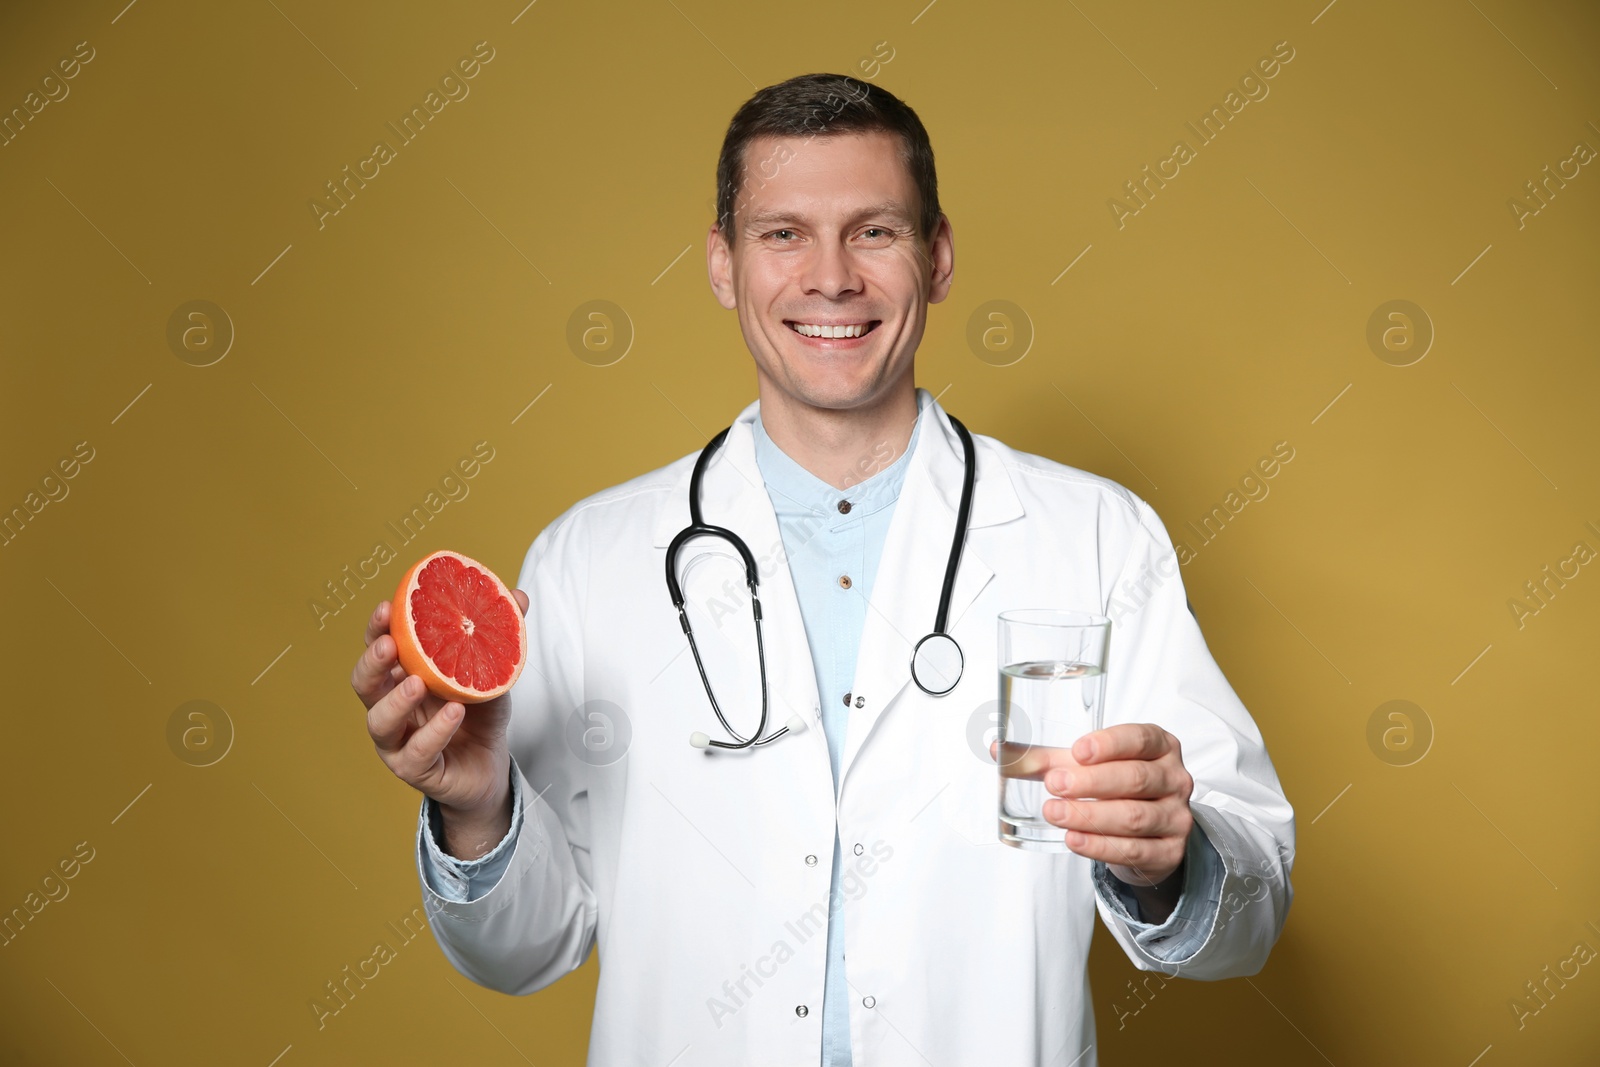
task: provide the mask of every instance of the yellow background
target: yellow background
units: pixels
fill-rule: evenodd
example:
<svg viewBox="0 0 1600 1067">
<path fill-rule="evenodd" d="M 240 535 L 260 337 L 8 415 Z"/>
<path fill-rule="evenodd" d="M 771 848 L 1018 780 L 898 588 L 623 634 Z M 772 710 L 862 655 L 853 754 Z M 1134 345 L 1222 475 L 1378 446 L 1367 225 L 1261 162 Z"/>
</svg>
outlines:
<svg viewBox="0 0 1600 1067">
<path fill-rule="evenodd" d="M 1251 980 L 1170 984 L 1132 1016 L 1128 964 L 1102 932 L 1091 962 L 1103 1063 L 1578 1064 L 1600 1057 L 1600 973 L 1587 966 L 1520 1027 L 1510 1002 L 1581 942 L 1600 949 L 1595 645 L 1600 626 L 1600 567 L 1586 566 L 1520 628 L 1507 602 L 1582 541 L 1600 551 L 1595 455 L 1598 168 L 1591 162 L 1521 228 L 1506 202 L 1581 142 L 1600 150 L 1599 16 L 1590 4 L 1296 2 L 1211 5 L 738 4 L 697 1 L 319 5 L 293 0 L 227 5 L 114 0 L 87 5 L 9 5 L 0 20 L 0 108 L 10 111 L 82 40 L 96 55 L 0 154 L 3 508 L 10 512 L 83 440 L 95 456 L 0 552 L 7 698 L 1 910 L 19 906 L 81 841 L 95 856 L 0 954 L 0 1061 L 39 1064 L 582 1063 L 598 962 L 525 1000 L 475 987 L 419 938 L 320 1031 L 308 1003 L 420 904 L 412 848 L 418 798 L 375 758 L 349 678 L 367 611 L 420 553 L 448 545 L 515 577 L 531 538 L 574 500 L 695 450 L 755 395 L 736 319 L 710 296 L 702 256 L 720 136 L 754 89 L 809 70 L 866 74 L 913 105 L 931 131 L 957 252 L 954 288 L 922 341 L 918 379 L 976 431 L 1118 480 L 1148 499 L 1178 539 L 1281 440 L 1296 456 L 1182 573 L 1210 646 L 1262 729 L 1299 820 L 1294 907 L 1269 964 Z M 319 627 L 309 604 L 481 440 L 495 457 L 349 608 Z M 455 101 L 321 229 L 308 204 L 482 40 L 496 53 Z M 1295 58 L 1123 228 L 1106 206 L 1282 40 Z M 623 308 L 636 334 L 626 358 L 603 368 L 578 359 L 565 341 L 572 310 L 598 298 Z M 1379 359 L 1365 338 L 1373 310 L 1399 298 L 1424 308 L 1436 335 L 1424 359 L 1403 368 Z M 168 317 L 191 299 L 223 307 L 237 336 L 219 363 L 193 367 L 168 346 Z M 193 767 L 168 742 L 168 720 L 191 699 L 222 707 L 235 735 L 221 761 Z M 1009 367 L 968 347 L 968 321 L 991 299 L 1022 308 L 1032 347 Z M 1368 746 L 1368 719 L 1390 699 L 1418 705 L 1433 736 L 1425 757 Z"/>
</svg>

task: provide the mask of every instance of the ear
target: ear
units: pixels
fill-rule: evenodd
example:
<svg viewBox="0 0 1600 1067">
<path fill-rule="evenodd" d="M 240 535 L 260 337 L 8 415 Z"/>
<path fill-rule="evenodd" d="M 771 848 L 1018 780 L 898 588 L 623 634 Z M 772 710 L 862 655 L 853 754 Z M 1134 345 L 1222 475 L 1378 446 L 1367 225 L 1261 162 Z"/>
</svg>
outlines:
<svg viewBox="0 0 1600 1067">
<path fill-rule="evenodd" d="M 711 287 L 719 303 L 726 309 L 736 309 L 737 302 L 733 280 L 732 252 L 726 239 L 714 222 L 708 231 L 706 249 L 708 275 Z"/>
<path fill-rule="evenodd" d="M 953 240 L 953 229 L 947 217 L 941 212 L 928 252 L 931 278 L 928 300 L 930 304 L 941 302 L 948 295 L 953 278 L 954 261 Z"/>
</svg>

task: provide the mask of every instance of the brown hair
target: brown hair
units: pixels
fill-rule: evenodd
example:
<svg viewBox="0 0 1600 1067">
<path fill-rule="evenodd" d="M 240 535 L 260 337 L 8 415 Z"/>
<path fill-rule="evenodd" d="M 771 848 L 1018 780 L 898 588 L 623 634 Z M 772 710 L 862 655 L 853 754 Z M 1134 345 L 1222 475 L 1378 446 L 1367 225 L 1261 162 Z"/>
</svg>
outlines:
<svg viewBox="0 0 1600 1067">
<path fill-rule="evenodd" d="M 885 132 L 900 135 L 902 149 L 901 155 L 918 189 L 920 202 L 919 232 L 924 243 L 930 242 L 940 218 L 934 155 L 926 130 L 913 109 L 886 90 L 846 75 L 816 73 L 797 76 L 758 91 L 739 108 L 726 131 L 717 166 L 717 221 L 724 235 L 730 233 L 742 178 L 745 147 L 752 139 L 762 136 L 825 136 L 848 133 Z"/>
</svg>

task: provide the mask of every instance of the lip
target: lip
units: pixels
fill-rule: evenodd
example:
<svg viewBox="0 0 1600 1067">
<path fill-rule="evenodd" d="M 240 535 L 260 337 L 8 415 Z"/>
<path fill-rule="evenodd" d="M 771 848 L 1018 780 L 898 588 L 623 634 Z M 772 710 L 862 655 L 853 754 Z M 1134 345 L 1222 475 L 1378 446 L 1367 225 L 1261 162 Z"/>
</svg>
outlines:
<svg viewBox="0 0 1600 1067">
<path fill-rule="evenodd" d="M 795 341 L 824 350 L 846 350 L 862 346 L 872 337 L 878 327 L 882 326 L 882 320 L 870 319 L 866 320 L 854 319 L 825 318 L 820 320 L 783 320 L 784 328 Z M 866 321 L 870 326 L 861 336 L 850 338 L 818 338 L 805 336 L 792 329 L 790 323 L 803 322 L 809 325 L 850 325 Z"/>
</svg>

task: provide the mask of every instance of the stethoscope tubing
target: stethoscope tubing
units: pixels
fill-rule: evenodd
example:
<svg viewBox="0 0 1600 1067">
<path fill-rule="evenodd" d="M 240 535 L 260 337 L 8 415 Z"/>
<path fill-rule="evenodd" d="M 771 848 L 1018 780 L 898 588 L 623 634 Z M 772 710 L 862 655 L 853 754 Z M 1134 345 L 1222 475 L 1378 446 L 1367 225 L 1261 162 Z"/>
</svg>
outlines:
<svg viewBox="0 0 1600 1067">
<path fill-rule="evenodd" d="M 769 716 L 769 697 L 762 628 L 762 614 L 758 592 L 759 579 L 755 558 L 742 538 L 730 529 L 704 523 L 700 503 L 700 487 L 711 457 L 724 442 L 731 426 L 720 431 L 704 446 L 695 463 L 689 487 L 690 523 L 671 540 L 665 557 L 665 576 L 669 593 L 697 665 L 697 669 L 716 717 L 735 742 L 718 741 L 697 733 L 691 739 L 695 747 L 739 750 L 767 744 L 804 725 L 798 716 L 771 735 L 764 736 Z M 686 603 L 676 571 L 677 558 L 683 544 L 697 535 L 720 538 L 736 548 L 744 565 L 747 584 L 751 597 L 761 683 L 761 711 L 757 731 L 747 739 L 730 725 L 718 703 L 705 668 L 685 608 Z M 956 681 L 960 678 L 962 657 L 959 644 L 946 632 L 948 612 L 968 526 L 975 481 L 975 448 L 970 434 L 958 419 L 945 413 L 962 442 L 964 461 L 963 484 L 933 632 L 918 641 L 913 650 L 911 673 L 914 681 L 926 694 L 942 696 L 954 689 L 955 681 L 940 691 L 926 685 L 916 671 L 916 651 L 930 638 L 941 637 L 949 641 L 958 655 Z"/>
</svg>

